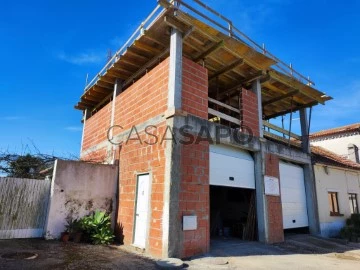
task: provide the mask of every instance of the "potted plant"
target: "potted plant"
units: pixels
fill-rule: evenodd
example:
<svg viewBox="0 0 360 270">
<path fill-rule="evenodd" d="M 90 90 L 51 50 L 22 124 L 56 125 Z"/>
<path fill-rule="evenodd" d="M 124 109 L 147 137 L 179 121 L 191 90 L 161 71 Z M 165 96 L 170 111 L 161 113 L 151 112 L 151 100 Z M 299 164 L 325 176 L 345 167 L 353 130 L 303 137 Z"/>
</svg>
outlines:
<svg viewBox="0 0 360 270">
<path fill-rule="evenodd" d="M 73 223 L 72 229 L 73 239 L 74 242 L 79 243 L 81 241 L 83 233 L 82 231 L 81 224 L 80 220 L 78 220 L 76 219 Z"/>
<path fill-rule="evenodd" d="M 67 228 L 66 227 L 65 232 L 64 230 L 61 234 L 61 241 L 64 242 L 68 242 L 70 237 L 70 234 Z"/>
</svg>

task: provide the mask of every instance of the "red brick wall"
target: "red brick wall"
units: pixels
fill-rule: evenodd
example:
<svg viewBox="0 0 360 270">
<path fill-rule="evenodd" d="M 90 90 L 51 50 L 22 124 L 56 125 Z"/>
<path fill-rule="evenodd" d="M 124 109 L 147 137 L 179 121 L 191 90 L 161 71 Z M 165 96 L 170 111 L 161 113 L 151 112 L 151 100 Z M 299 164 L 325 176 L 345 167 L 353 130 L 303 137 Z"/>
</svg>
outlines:
<svg viewBox="0 0 360 270">
<path fill-rule="evenodd" d="M 182 247 L 181 257 L 187 257 L 207 252 L 210 244 L 209 221 L 209 142 L 201 142 L 200 144 L 181 145 L 181 177 L 179 199 L 179 213 L 178 218 L 181 224 L 184 215 L 196 215 L 198 224 L 197 230 L 191 231 L 182 231 Z M 201 118 L 208 119 L 208 76 L 207 69 L 188 59 L 183 56 L 182 103 L 182 110 L 190 114 L 197 116 Z"/>
<path fill-rule="evenodd" d="M 259 128 L 258 107 L 256 94 L 250 90 L 242 89 L 241 100 L 241 104 L 242 104 L 240 109 L 241 111 L 241 115 L 243 122 L 242 121 L 243 124 L 251 129 L 253 133 L 253 135 L 258 137 L 260 133 Z"/>
<path fill-rule="evenodd" d="M 83 140 L 82 151 L 86 153 L 86 150 L 98 144 L 107 139 L 107 135 L 108 129 L 110 125 L 111 109 L 111 103 L 106 104 L 102 109 L 86 120 Z M 88 153 L 83 159 L 101 162 L 105 160 L 106 154 L 106 149 L 102 149 L 96 152 Z"/>
<path fill-rule="evenodd" d="M 206 141 L 199 144 L 187 145 L 182 145 L 181 158 L 181 162 L 182 174 L 180 186 L 179 203 L 179 219 L 182 223 L 182 217 L 185 215 L 197 215 L 198 229 L 193 231 L 183 231 L 183 246 L 182 257 L 187 257 L 203 253 L 209 251 L 210 239 L 209 225 L 210 221 L 209 204 L 210 206 L 209 197 L 209 145 Z"/>
<path fill-rule="evenodd" d="M 130 140 L 122 146 L 120 153 L 120 197 L 118 222 L 124 226 L 123 232 L 125 244 L 131 244 L 133 241 L 134 219 L 136 194 L 136 188 L 137 174 L 142 173 L 151 173 L 151 193 L 150 208 L 151 206 L 148 244 L 149 244 L 147 251 L 154 256 L 161 257 L 162 251 L 162 222 L 163 208 L 164 186 L 165 162 L 165 146 L 166 140 L 162 145 L 160 142 L 166 127 L 166 121 L 157 125 L 157 130 L 151 133 L 155 134 L 159 139 L 157 143 L 151 145 L 144 143 L 150 139 L 154 142 L 154 138 L 138 130 L 142 144 L 137 140 Z M 168 58 L 152 70 L 119 95 L 116 99 L 115 124 L 120 125 L 126 130 L 135 125 L 143 123 L 151 118 L 165 113 L 167 109 L 168 75 L 169 69 Z"/>
<path fill-rule="evenodd" d="M 284 233 L 283 226 L 282 211 L 281 196 L 272 196 L 266 195 L 267 203 L 268 216 L 269 236 L 269 243 L 275 243 L 284 241 Z M 279 159 L 276 155 L 270 154 L 266 154 L 265 167 L 266 175 L 276 177 L 280 180 L 279 167 Z M 279 184 L 280 186 L 280 181 Z"/>
<path fill-rule="evenodd" d="M 128 129 L 132 126 L 142 123 L 151 118 L 163 113 L 167 110 L 167 102 L 169 67 L 169 58 L 167 58 L 149 72 L 142 77 L 118 96 L 116 97 L 115 124 L 122 126 L 124 129 Z"/>
<path fill-rule="evenodd" d="M 120 166 L 120 177 L 119 204 L 118 208 L 119 214 L 117 223 L 123 225 L 124 243 L 130 245 L 133 241 L 134 219 L 137 175 L 141 173 L 150 173 L 151 177 L 150 223 L 148 240 L 149 246 L 147 252 L 155 256 L 160 257 L 162 252 L 162 224 L 164 185 L 165 161 L 165 143 L 160 144 L 160 140 L 165 130 L 165 121 L 157 125 L 157 129 L 150 132 L 157 135 L 159 139 L 158 143 L 151 145 L 144 143 L 155 139 L 144 132 L 145 131 L 138 130 L 141 142 L 138 140 L 124 140 L 121 149 L 117 154 L 116 158 L 120 158 L 119 162 Z M 169 68 L 169 60 L 166 59 L 157 66 L 116 97 L 116 107 L 114 124 L 122 126 L 124 130 L 128 130 L 133 126 L 143 123 L 147 120 L 159 115 L 164 114 L 167 109 L 168 78 Z M 87 120 L 85 127 L 83 151 L 90 150 L 94 146 L 107 140 L 107 133 L 110 125 L 111 109 L 111 103 L 109 103 L 98 112 Z M 100 161 L 106 157 L 106 143 L 104 147 L 88 154 L 83 158 L 94 160 L 95 157 Z M 114 130 L 114 136 L 122 131 L 118 128 Z"/>
<path fill-rule="evenodd" d="M 183 56 L 183 62 L 182 95 L 182 109 L 187 112 L 196 116 L 206 119 L 208 119 L 208 76 L 207 69 L 188 59 Z"/>
<path fill-rule="evenodd" d="M 162 251 L 162 222 L 163 208 L 164 186 L 165 162 L 165 141 L 162 145 L 160 142 L 150 145 L 133 140 L 122 146 L 120 153 L 120 198 L 118 223 L 123 224 L 124 243 L 130 245 L 133 241 L 134 221 L 137 175 L 143 173 L 151 173 L 150 177 L 151 183 L 151 198 L 150 202 L 151 211 L 149 215 L 150 222 L 149 226 L 149 247 L 146 251 L 154 256 L 161 257 Z M 157 127 L 157 132 L 151 132 L 160 138 L 165 130 L 165 121 Z M 141 141 L 148 141 L 149 137 L 143 132 L 139 132 Z"/>
</svg>

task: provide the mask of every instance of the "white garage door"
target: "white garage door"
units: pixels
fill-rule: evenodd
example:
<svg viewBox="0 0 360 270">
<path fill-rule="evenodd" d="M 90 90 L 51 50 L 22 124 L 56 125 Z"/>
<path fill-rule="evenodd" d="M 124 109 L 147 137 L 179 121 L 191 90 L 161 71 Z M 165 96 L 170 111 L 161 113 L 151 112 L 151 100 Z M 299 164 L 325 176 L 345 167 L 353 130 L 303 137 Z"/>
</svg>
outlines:
<svg viewBox="0 0 360 270">
<path fill-rule="evenodd" d="M 247 188 L 251 189 L 255 189 L 254 161 L 251 155 L 247 151 L 243 151 L 239 149 L 225 146 L 221 145 L 210 145 L 210 174 L 209 176 L 211 185 Z"/>
<path fill-rule="evenodd" d="M 281 195 L 283 218 L 283 223 L 284 229 L 299 228 L 308 226 L 308 220 L 305 189 L 303 168 L 300 166 L 283 162 L 280 162 L 280 179 Z"/>
</svg>

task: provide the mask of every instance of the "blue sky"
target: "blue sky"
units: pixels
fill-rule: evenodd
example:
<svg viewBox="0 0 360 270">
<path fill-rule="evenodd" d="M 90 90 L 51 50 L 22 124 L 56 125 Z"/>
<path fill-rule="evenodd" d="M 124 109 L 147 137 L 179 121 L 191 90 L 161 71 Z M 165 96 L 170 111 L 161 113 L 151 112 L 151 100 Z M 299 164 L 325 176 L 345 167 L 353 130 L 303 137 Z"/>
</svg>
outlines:
<svg viewBox="0 0 360 270">
<path fill-rule="evenodd" d="M 78 155 L 81 141 L 81 112 L 73 108 L 83 91 L 87 72 L 91 77 L 99 71 L 105 63 L 108 49 L 115 52 L 156 5 L 156 0 L 128 1 L 28 1 L 3 1 L 0 11 L 0 92 L 1 96 L 0 117 L 0 150 L 21 151 L 23 146 L 32 142 L 44 153 L 53 153 L 64 156 L 71 155 Z M 265 43 L 268 50 L 286 62 L 293 63 L 294 68 L 314 80 L 318 89 L 336 98 L 325 106 L 316 106 L 313 112 L 312 131 L 358 122 L 360 113 L 360 20 L 358 14 L 360 7 L 359 1 L 318 1 L 278 0 L 254 1 L 246 0 L 238 1 L 232 0 L 222 1 L 209 0 L 205 2 L 233 21 L 236 26 L 260 44 Z"/>
</svg>

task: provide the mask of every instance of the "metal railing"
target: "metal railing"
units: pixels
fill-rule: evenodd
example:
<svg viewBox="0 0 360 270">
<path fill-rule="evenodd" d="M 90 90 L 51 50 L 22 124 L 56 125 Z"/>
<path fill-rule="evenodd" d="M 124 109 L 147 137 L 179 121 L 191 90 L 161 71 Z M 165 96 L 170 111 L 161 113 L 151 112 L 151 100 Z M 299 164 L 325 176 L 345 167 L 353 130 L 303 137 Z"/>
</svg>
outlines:
<svg viewBox="0 0 360 270">
<path fill-rule="evenodd" d="M 158 0 L 158 4 L 154 10 L 150 14 L 139 26 L 126 42 L 112 57 L 100 71 L 85 87 L 85 91 L 95 84 L 98 78 L 99 77 L 104 75 L 106 71 L 107 71 L 136 39 L 143 34 L 145 29 L 148 29 L 157 18 L 170 7 L 189 13 L 189 15 L 195 15 L 195 17 L 201 17 L 214 27 L 225 34 L 230 36 L 274 60 L 277 63 L 272 67 L 296 79 L 301 82 L 304 82 L 309 85 L 315 85 L 315 83 L 308 78 L 293 69 L 292 65 L 287 64 L 265 49 L 265 46 L 261 46 L 233 25 L 232 21 L 219 13 L 199 0 L 189 0 L 196 4 L 206 12 L 210 13 L 210 16 L 207 15 L 203 12 L 182 0 L 173 1 L 175 0 Z M 210 18 L 212 16 L 220 19 L 221 21 Z"/>
<path fill-rule="evenodd" d="M 148 29 L 155 20 L 165 11 L 159 3 L 156 7 L 150 14 L 139 26 L 126 42 L 112 57 L 105 65 L 100 71 L 85 87 L 85 91 L 95 84 L 97 80 L 99 77 L 104 75 L 105 73 L 117 60 L 136 39 L 144 33 L 144 30 Z"/>
<path fill-rule="evenodd" d="M 277 62 L 273 67 L 273 68 L 286 74 L 294 78 L 303 83 L 311 85 L 315 85 L 315 83 L 297 71 L 293 68 L 292 64 L 288 64 L 283 61 L 277 57 L 267 50 L 266 50 L 265 46 L 261 46 L 248 36 L 233 25 L 232 21 L 219 13 L 199 0 L 188 0 L 196 3 L 196 4 L 204 9 L 214 16 L 217 17 L 223 21 L 222 23 L 216 21 L 194 7 L 188 4 L 183 0 L 176 0 L 178 1 L 173 1 L 175 6 L 182 10 L 181 6 L 185 7 L 188 11 L 192 12 L 206 20 L 214 26 L 219 30 L 245 44 L 259 52 L 267 56 Z"/>
</svg>

